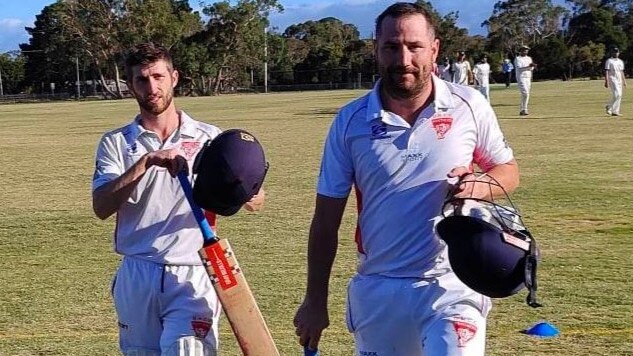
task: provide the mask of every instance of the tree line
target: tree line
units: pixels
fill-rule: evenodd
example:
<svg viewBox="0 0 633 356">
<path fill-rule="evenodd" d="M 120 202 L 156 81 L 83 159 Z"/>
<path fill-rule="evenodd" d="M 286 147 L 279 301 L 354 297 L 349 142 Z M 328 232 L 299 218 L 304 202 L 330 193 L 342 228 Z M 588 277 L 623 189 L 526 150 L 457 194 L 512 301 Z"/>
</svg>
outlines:
<svg viewBox="0 0 633 356">
<path fill-rule="evenodd" d="M 329 83 L 372 82 L 376 75 L 372 38 L 362 38 L 356 26 L 331 17 L 294 24 L 282 30 L 270 27 L 269 16 L 272 11 L 283 12 L 283 5 L 277 0 L 251 0 L 223 1 L 203 5 L 200 11 L 194 11 L 186 0 L 59 0 L 42 9 L 33 26 L 25 28 L 31 38 L 16 51 L 0 54 L 0 87 L 5 94 L 49 92 L 53 88 L 74 92 L 78 77 L 85 91 L 88 83 L 112 98 L 125 97 L 122 61 L 126 49 L 136 43 L 148 41 L 159 42 L 172 50 L 176 66 L 182 75 L 178 93 L 185 95 L 210 95 L 229 90 L 261 87 L 265 83 L 271 85 L 309 85 Z M 435 10 L 430 2 L 419 0 L 419 4 L 428 8 L 438 26 L 438 36 L 442 40 L 440 57 L 453 57 L 458 51 L 465 51 L 471 62 L 486 53 L 494 73 L 499 72 L 503 58 L 513 58 L 520 44 L 531 46 L 530 54 L 539 67 L 535 74 L 536 79 L 559 79 L 568 80 L 579 77 L 597 77 L 602 75 L 602 64 L 610 47 L 618 46 L 631 74 L 633 65 L 633 3 L 629 0 L 566 0 L 566 6 L 554 5 L 551 0 L 503 0 L 496 3 L 489 18 L 481 24 L 487 31 L 487 36 L 470 35 L 466 29 L 458 27 L 459 11 L 442 15 Z"/>
</svg>

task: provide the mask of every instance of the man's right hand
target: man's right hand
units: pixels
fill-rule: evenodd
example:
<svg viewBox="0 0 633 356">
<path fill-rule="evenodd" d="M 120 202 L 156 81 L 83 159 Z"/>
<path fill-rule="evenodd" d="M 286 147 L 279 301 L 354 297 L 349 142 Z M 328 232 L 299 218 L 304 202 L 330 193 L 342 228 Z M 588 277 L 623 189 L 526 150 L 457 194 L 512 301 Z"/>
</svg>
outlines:
<svg viewBox="0 0 633 356">
<path fill-rule="evenodd" d="M 156 166 L 166 168 L 172 177 L 176 177 L 179 172 L 183 170 L 188 170 L 187 160 L 181 155 L 181 151 L 177 148 L 171 148 L 173 149 L 160 150 L 151 152 L 147 154 L 146 167 Z"/>
<path fill-rule="evenodd" d="M 295 334 L 299 337 L 299 344 L 312 350 L 317 350 L 318 346 L 323 330 L 329 326 L 329 319 L 327 307 L 326 305 L 314 305 L 305 300 L 299 308 L 294 318 L 294 325 L 296 328 Z"/>
</svg>

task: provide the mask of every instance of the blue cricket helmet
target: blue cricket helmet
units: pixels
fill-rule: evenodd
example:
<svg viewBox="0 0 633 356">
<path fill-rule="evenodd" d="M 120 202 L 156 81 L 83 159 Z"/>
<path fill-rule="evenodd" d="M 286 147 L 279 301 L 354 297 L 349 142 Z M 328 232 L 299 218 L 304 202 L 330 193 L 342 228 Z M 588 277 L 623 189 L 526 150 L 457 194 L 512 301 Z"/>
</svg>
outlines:
<svg viewBox="0 0 633 356">
<path fill-rule="evenodd" d="M 268 169 L 268 164 L 265 159 L 264 151 L 258 140 L 251 134 L 243 130 L 237 129 L 230 129 L 221 133 L 212 140 L 207 141 L 196 157 L 193 170 L 196 176 L 193 188 L 193 198 L 196 204 L 202 208 L 220 215 L 229 216 L 234 214 L 260 190 Z"/>
<path fill-rule="evenodd" d="M 506 194 L 505 198 L 511 206 L 504 206 L 492 201 L 470 198 L 456 198 L 451 195 L 446 199 L 442 209 L 442 219 L 436 226 L 436 230 L 441 239 L 447 244 L 449 261 L 456 276 L 466 285 L 477 292 L 493 298 L 504 298 L 515 294 L 527 286 L 529 292 L 526 303 L 533 307 L 541 306 L 536 299 L 536 275 L 539 252 L 534 239 L 526 227 L 516 209 Z M 502 186 L 493 179 L 490 183 L 491 186 Z"/>
</svg>

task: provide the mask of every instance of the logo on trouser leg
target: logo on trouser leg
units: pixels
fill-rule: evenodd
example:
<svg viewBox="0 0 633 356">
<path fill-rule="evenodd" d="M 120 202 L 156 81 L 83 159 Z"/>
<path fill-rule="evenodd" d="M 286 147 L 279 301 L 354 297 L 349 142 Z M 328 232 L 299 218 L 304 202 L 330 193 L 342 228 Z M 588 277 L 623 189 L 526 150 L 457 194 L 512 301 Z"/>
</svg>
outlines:
<svg viewBox="0 0 633 356">
<path fill-rule="evenodd" d="M 466 346 L 469 341 L 473 339 L 476 334 L 477 330 L 477 326 L 475 324 L 464 321 L 452 321 L 453 326 L 456 333 L 458 343 L 458 347 L 462 348 Z"/>
<path fill-rule="evenodd" d="M 197 337 L 201 339 L 207 338 L 206 337 L 209 332 L 211 328 L 211 321 L 207 319 L 194 319 L 191 323 L 193 331 L 194 331 L 196 337 Z"/>
</svg>

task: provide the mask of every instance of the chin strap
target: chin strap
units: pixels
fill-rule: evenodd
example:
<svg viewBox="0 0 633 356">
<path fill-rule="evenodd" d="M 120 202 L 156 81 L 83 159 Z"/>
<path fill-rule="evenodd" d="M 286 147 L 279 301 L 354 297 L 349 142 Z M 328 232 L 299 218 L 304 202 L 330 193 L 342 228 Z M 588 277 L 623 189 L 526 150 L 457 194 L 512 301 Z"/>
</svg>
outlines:
<svg viewBox="0 0 633 356">
<path fill-rule="evenodd" d="M 526 256 L 525 271 L 525 284 L 529 292 L 525 302 L 531 307 L 536 308 L 543 306 L 537 300 L 536 292 L 538 287 L 537 284 L 537 268 L 539 256 L 539 252 L 536 246 L 535 240 L 530 236 L 532 240 L 530 244 L 529 254 Z"/>
</svg>

